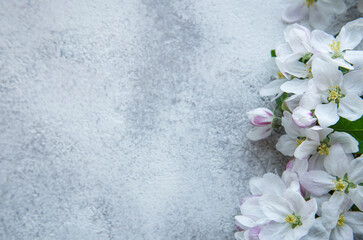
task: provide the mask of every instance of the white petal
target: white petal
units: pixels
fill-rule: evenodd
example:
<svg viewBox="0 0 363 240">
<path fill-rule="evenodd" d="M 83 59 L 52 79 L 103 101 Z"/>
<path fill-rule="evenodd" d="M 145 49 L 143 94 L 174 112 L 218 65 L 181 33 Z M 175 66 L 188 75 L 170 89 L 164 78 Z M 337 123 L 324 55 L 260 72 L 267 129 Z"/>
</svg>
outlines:
<svg viewBox="0 0 363 240">
<path fill-rule="evenodd" d="M 311 50 L 311 34 L 310 30 L 303 26 L 298 24 L 292 24 L 287 27 L 284 32 L 286 42 L 288 42 L 293 52 L 298 53 L 302 53 L 303 55 Z"/>
<path fill-rule="evenodd" d="M 358 96 L 354 94 L 347 94 L 345 97 L 340 100 L 339 109 L 338 108 L 338 113 L 340 116 L 352 121 L 358 120 L 363 114 L 363 100 Z"/>
<path fill-rule="evenodd" d="M 353 240 L 353 232 L 351 228 L 347 225 L 345 225 L 334 229 L 331 234 L 330 239 L 331 240 Z"/>
<path fill-rule="evenodd" d="M 299 53 L 295 53 L 282 57 L 276 57 L 275 62 L 276 60 L 276 64 L 281 71 L 285 74 L 287 73 L 294 76 L 301 78 L 305 78 L 306 76 L 306 67 L 305 63 L 300 62 L 299 60 L 304 54 Z"/>
<path fill-rule="evenodd" d="M 293 212 L 290 208 L 288 202 L 282 197 L 275 195 L 267 194 L 260 197 L 260 206 L 264 214 L 270 219 L 274 221 L 283 223 L 287 221 L 285 221 L 286 216 L 292 213 Z"/>
<path fill-rule="evenodd" d="M 327 173 L 323 171 L 311 171 L 300 175 L 300 182 L 305 189 L 311 193 L 317 196 L 320 196 L 325 194 L 332 190 L 334 186 L 333 181 L 334 180 L 336 179 Z"/>
<path fill-rule="evenodd" d="M 248 230 L 244 233 L 244 236 L 246 240 L 259 240 L 259 235 L 261 231 L 261 227 L 259 226 L 255 226 L 257 227 L 254 227 Z"/>
<path fill-rule="evenodd" d="M 329 239 L 329 233 L 325 228 L 322 223 L 321 218 L 317 218 L 306 236 L 301 239 L 304 240 L 322 240 Z"/>
<path fill-rule="evenodd" d="M 235 216 L 236 225 L 243 229 L 247 229 L 255 226 L 255 221 L 251 217 L 239 215 L 237 216 Z"/>
<path fill-rule="evenodd" d="M 361 50 L 348 50 L 344 52 L 344 59 L 350 63 L 354 65 L 354 69 L 362 69 L 363 65 L 363 51 Z"/>
<path fill-rule="evenodd" d="M 271 135 L 272 132 L 272 128 L 269 126 L 265 127 L 256 127 L 247 133 L 247 135 L 246 135 L 250 140 L 255 141 L 260 140 L 266 138 Z"/>
<path fill-rule="evenodd" d="M 329 136 L 331 145 L 336 143 L 340 143 L 340 144 L 343 148 L 346 154 L 347 153 L 354 153 L 359 151 L 358 144 L 359 146 L 359 142 L 353 137 L 349 134 L 345 132 L 334 132 Z"/>
<path fill-rule="evenodd" d="M 348 73 L 344 76 L 344 78 L 342 88 L 344 92 L 346 92 L 358 95 L 359 96 L 363 95 L 363 71 L 352 71 Z"/>
<path fill-rule="evenodd" d="M 329 89 L 329 87 L 333 87 L 339 85 L 340 87 L 343 77 L 343 75 L 341 71 L 339 71 L 337 65 L 330 60 L 319 58 L 315 58 L 312 64 L 313 81 L 317 88 L 324 91 L 325 90 Z"/>
<path fill-rule="evenodd" d="M 301 99 L 302 95 L 293 95 L 291 96 L 286 99 L 285 98 L 285 103 L 287 106 L 291 111 L 300 105 L 299 104 L 299 103 Z"/>
<path fill-rule="evenodd" d="M 318 30 L 314 30 L 313 32 L 312 30 L 312 40 L 311 40 L 313 48 L 319 51 L 320 52 L 328 54 L 328 53 L 332 51 L 331 47 L 328 45 L 331 44 L 335 38 L 329 34 L 328 34 L 323 31 Z"/>
<path fill-rule="evenodd" d="M 308 87 L 305 93 L 302 97 L 300 101 L 300 106 L 305 109 L 310 110 L 317 108 L 315 107 L 322 103 L 321 91 L 316 87 L 313 80 L 310 80 L 308 84 Z"/>
<path fill-rule="evenodd" d="M 289 44 L 286 42 L 281 44 L 279 44 L 275 49 L 277 58 L 278 57 L 285 56 L 293 53 L 291 48 Z"/>
<path fill-rule="evenodd" d="M 337 14 L 342 14 L 346 12 L 347 8 L 344 2 L 344 0 L 322 0 L 321 2 L 320 0 L 318 4 L 317 2 L 317 6 L 321 9 L 322 8 L 324 8 L 326 12 Z"/>
<path fill-rule="evenodd" d="M 363 156 L 360 157 L 355 159 L 351 161 L 350 160 L 351 167 L 350 165 L 350 170 L 348 171 L 349 175 L 349 179 L 354 183 L 359 184 L 359 183 L 363 183 Z"/>
<path fill-rule="evenodd" d="M 317 106 L 315 110 L 315 114 L 318 119 L 319 124 L 323 127 L 327 127 L 332 125 L 339 121 L 339 117 L 337 111 L 337 104 L 333 102 L 331 102 L 327 104 L 321 104 Z"/>
<path fill-rule="evenodd" d="M 350 70 L 352 70 L 355 68 L 352 65 L 343 58 L 335 58 L 337 59 L 332 59 L 332 61 L 336 63 L 337 66 L 340 66 L 346 68 Z"/>
<path fill-rule="evenodd" d="M 301 129 L 303 128 L 298 127 L 294 122 L 292 118 L 292 114 L 290 112 L 286 111 L 284 111 L 284 115 L 282 118 L 282 125 L 285 129 L 286 133 L 292 138 L 296 138 L 300 136 L 301 136 Z"/>
<path fill-rule="evenodd" d="M 346 220 L 345 223 L 351 227 L 354 233 L 359 234 L 363 234 L 363 213 L 361 212 L 353 212 L 351 211 L 344 214 L 345 220 Z"/>
<path fill-rule="evenodd" d="M 353 49 L 361 42 L 363 35 L 363 18 L 357 18 L 359 19 L 350 22 L 343 26 L 337 38 L 338 41 L 341 41 L 341 49 L 344 50 L 349 49 Z"/>
<path fill-rule="evenodd" d="M 300 1 L 299 2 L 293 3 L 288 6 L 284 11 L 282 15 L 283 22 L 284 21 L 288 23 L 293 23 L 299 21 L 304 18 L 307 14 L 308 12 L 308 8 L 304 2 Z"/>
<path fill-rule="evenodd" d="M 308 127 L 312 125 L 316 122 L 317 119 L 313 117 L 313 115 L 311 111 L 309 110 L 307 110 L 299 106 L 298 107 L 294 109 L 292 116 L 293 119 L 296 124 L 300 127 Z"/>
<path fill-rule="evenodd" d="M 280 86 L 288 80 L 286 79 L 278 79 L 269 83 L 263 87 L 262 88 L 259 93 L 261 97 L 262 96 L 274 96 L 280 93 L 281 91 Z"/>
<path fill-rule="evenodd" d="M 252 217 L 254 219 L 259 219 L 266 218 L 260 208 L 259 203 L 259 197 L 252 197 L 243 202 L 240 208 L 241 212 L 241 214 L 248 217 Z M 247 226 L 249 227 L 251 227 L 252 226 Z M 248 225 L 244 225 L 246 226 Z"/>
<path fill-rule="evenodd" d="M 350 164 L 345 152 L 344 151 L 343 147 L 338 143 L 336 143 L 329 148 L 329 154 L 325 157 L 324 162 L 324 166 L 328 173 L 329 173 L 334 176 L 337 176 L 343 178 L 344 174 L 348 172 Z"/>
<path fill-rule="evenodd" d="M 331 15 L 327 14 L 326 14 L 321 10 L 324 10 L 324 8 L 319 9 L 316 7 L 312 7 L 311 9 L 310 7 L 309 17 L 309 21 L 310 25 L 314 27 L 316 29 L 324 30 L 330 23 Z"/>
<path fill-rule="evenodd" d="M 280 223 L 272 222 L 262 227 L 259 237 L 260 237 L 260 240 L 278 240 L 285 239 L 285 236 L 287 232 L 291 229 L 291 226 L 289 224 L 285 223 Z"/>
<path fill-rule="evenodd" d="M 285 192 L 286 188 L 283 181 L 282 181 L 280 177 L 275 174 L 271 173 L 266 173 L 268 174 L 264 174 L 262 178 L 260 177 L 255 177 L 251 178 L 250 182 L 250 186 L 251 192 L 253 195 L 272 194 L 281 195 Z"/>
<path fill-rule="evenodd" d="M 352 200 L 357 207 L 362 211 L 363 211 L 363 188 L 362 186 L 358 186 L 358 187 L 354 189 L 350 189 L 349 195 L 348 195 Z"/>
<path fill-rule="evenodd" d="M 296 158 L 303 159 L 307 159 L 308 157 L 316 152 L 317 148 L 319 145 L 317 142 L 313 141 L 305 140 L 297 147 L 294 153 L 294 155 Z"/>
<path fill-rule="evenodd" d="M 315 170 L 320 170 L 325 171 L 324 163 L 325 155 L 322 155 L 318 153 L 316 154 L 314 154 L 309 160 L 309 166 L 308 170 L 310 171 Z"/>
<path fill-rule="evenodd" d="M 234 235 L 235 239 L 238 240 L 246 240 L 244 237 L 244 231 L 240 231 L 242 232 L 236 232 Z"/>
<path fill-rule="evenodd" d="M 288 81 L 287 81 L 281 85 L 280 89 L 284 92 L 297 94 L 298 95 L 303 94 L 306 90 L 308 86 L 308 79 L 296 79 L 295 77 L 295 79 Z"/>
<path fill-rule="evenodd" d="M 330 230 L 336 227 L 339 217 L 343 211 L 341 211 L 341 206 L 346 203 L 345 202 L 349 203 L 350 208 L 353 204 L 353 202 L 348 198 L 344 195 L 339 192 L 334 192 L 334 193 L 328 201 L 322 204 L 322 221 L 325 227 Z"/>
<path fill-rule="evenodd" d="M 285 134 L 280 137 L 276 145 L 276 149 L 282 153 L 283 154 L 289 156 L 293 156 L 294 154 L 294 152 L 297 146 L 297 144 L 296 140 L 292 140 L 289 136 Z"/>
</svg>

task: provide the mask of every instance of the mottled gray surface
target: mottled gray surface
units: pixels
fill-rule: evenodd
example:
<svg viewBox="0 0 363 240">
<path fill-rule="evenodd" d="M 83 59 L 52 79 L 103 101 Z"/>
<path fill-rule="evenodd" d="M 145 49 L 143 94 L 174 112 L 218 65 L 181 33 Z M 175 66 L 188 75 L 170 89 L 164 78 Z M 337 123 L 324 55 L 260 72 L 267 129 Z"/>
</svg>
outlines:
<svg viewBox="0 0 363 240">
<path fill-rule="evenodd" d="M 268 67 L 269 52 L 282 37 L 284 26 L 279 17 L 284 1 L 249 0 L 226 0 L 170 1 L 166 0 L 92 1 L 81 0 L 25 1 L 0 1 L 0 187 L 0 239 L 233 239 L 234 225 L 233 216 L 238 214 L 238 201 L 248 193 L 248 180 L 251 176 L 263 174 L 264 169 L 282 171 L 283 157 L 275 152 L 273 139 L 255 143 L 249 142 L 244 135 L 250 128 L 244 112 L 259 106 L 269 105 L 269 100 L 258 97 L 257 90 L 268 82 L 271 71 Z"/>
</svg>

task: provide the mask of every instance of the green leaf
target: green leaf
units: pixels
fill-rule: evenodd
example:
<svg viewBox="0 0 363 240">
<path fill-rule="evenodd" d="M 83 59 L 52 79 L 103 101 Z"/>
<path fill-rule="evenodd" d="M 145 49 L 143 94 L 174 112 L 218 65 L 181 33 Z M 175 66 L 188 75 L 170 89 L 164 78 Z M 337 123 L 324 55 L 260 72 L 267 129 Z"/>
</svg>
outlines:
<svg viewBox="0 0 363 240">
<path fill-rule="evenodd" d="M 271 51 L 271 57 L 276 57 L 277 55 L 276 56 L 276 51 L 277 50 L 273 49 Z"/>
<path fill-rule="evenodd" d="M 284 106 L 284 102 L 285 100 L 288 96 L 288 95 L 285 91 L 280 97 L 276 99 L 276 103 L 278 107 L 278 108 L 282 113 L 285 110 L 283 104 Z"/>
<path fill-rule="evenodd" d="M 363 118 L 361 118 L 353 122 L 341 117 L 339 121 L 334 125 L 330 127 L 336 131 L 349 133 L 351 135 L 359 142 L 359 149 L 358 153 L 360 154 L 363 153 Z"/>
<path fill-rule="evenodd" d="M 349 69 L 345 68 L 340 66 L 339 69 L 343 74 L 344 75 L 350 71 Z"/>
</svg>

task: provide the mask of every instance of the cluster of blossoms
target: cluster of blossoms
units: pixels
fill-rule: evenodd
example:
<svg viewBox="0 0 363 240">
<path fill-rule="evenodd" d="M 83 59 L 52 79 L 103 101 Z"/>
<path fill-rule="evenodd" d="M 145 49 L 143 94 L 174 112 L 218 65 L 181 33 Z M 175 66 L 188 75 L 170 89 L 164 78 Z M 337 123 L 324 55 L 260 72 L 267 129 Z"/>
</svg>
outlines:
<svg viewBox="0 0 363 240">
<path fill-rule="evenodd" d="M 276 108 L 272 111 L 266 108 L 258 108 L 247 113 L 249 120 L 255 127 L 246 136 L 255 141 L 268 137 L 276 130 L 284 129 L 285 133 L 279 138 L 276 147 L 282 154 L 292 157 L 281 177 L 270 172 L 261 177 L 255 177 L 250 180 L 250 188 L 252 195 L 244 199 L 240 207 L 241 215 L 236 216 L 236 223 L 239 230 L 234 236 L 239 240 L 300 240 L 352 240 L 354 234 L 363 234 L 363 155 L 363 137 L 363 51 L 355 50 L 363 38 L 363 17 L 344 25 L 339 34 L 334 36 L 320 30 L 310 30 L 298 24 L 289 25 L 285 32 L 285 43 L 280 44 L 270 53 L 274 57 L 279 72 L 274 80 L 260 90 L 260 96 L 268 96 L 276 101 Z M 343 3 L 343 1 L 314 0 L 316 1 L 300 1 L 309 7 L 330 2 Z M 314 12 L 310 8 L 310 19 Z"/>
</svg>

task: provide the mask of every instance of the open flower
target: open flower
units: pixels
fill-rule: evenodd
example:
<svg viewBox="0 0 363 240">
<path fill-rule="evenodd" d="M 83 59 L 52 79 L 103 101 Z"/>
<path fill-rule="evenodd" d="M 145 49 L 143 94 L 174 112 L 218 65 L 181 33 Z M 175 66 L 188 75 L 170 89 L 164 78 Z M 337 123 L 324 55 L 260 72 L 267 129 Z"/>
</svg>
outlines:
<svg viewBox="0 0 363 240">
<path fill-rule="evenodd" d="M 343 117 L 351 121 L 355 121 L 361 117 L 363 113 L 363 100 L 360 98 L 359 93 L 363 92 L 363 79 L 353 76 L 347 74 L 343 82 L 343 76 L 342 72 L 338 70 L 338 68 L 326 61 L 318 57 L 314 62 L 313 74 L 314 78 L 309 82 L 309 86 L 300 102 L 300 106 L 305 109 L 315 109 L 314 113 L 318 120 L 319 124 L 323 127 L 327 127 L 334 124 L 339 121 L 339 116 Z"/>
<path fill-rule="evenodd" d="M 350 55 L 355 55 L 359 54 L 360 58 L 363 58 L 363 51 L 350 51 L 353 49 L 360 43 L 363 37 L 363 17 L 358 19 L 350 22 L 343 26 L 339 34 L 336 38 L 329 34 L 319 30 L 312 31 L 311 43 L 314 50 L 319 52 L 328 56 L 339 66 L 349 69 L 353 69 L 350 61 Z"/>
<path fill-rule="evenodd" d="M 272 132 L 272 126 L 274 118 L 274 115 L 272 111 L 266 108 L 258 108 L 254 110 L 247 112 L 248 117 L 252 125 L 256 126 L 255 127 L 254 129 L 247 133 L 247 137 L 251 140 L 255 141 L 263 139 L 268 137 Z"/>
<path fill-rule="evenodd" d="M 334 191 L 341 196 L 350 198 L 356 205 L 359 209 L 363 210 L 363 186 L 360 184 L 363 183 L 363 157 L 352 160 L 349 159 L 340 144 L 336 144 L 330 148 L 331 153 L 324 159 L 324 166 L 327 171 L 315 170 L 301 174 L 300 178 L 300 182 L 304 188 L 314 195 L 318 196 L 322 196 L 330 191 Z"/>
<path fill-rule="evenodd" d="M 346 6 L 343 0 L 296 0 L 288 6 L 284 11 L 282 17 L 283 20 L 289 23 L 293 23 L 302 20 L 305 16 L 309 15 L 309 23 L 315 28 L 319 29 L 323 29 L 327 27 L 333 15 L 338 14 L 343 14 L 346 10 Z"/>
</svg>

